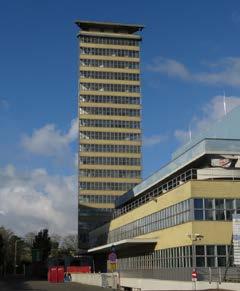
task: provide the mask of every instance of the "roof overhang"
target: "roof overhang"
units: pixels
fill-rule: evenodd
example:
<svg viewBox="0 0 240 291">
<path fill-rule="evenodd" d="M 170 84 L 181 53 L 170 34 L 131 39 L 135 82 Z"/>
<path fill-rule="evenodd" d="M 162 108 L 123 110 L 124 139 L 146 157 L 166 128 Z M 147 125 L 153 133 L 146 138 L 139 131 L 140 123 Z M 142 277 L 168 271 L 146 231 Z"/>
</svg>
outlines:
<svg viewBox="0 0 240 291">
<path fill-rule="evenodd" d="M 155 246 L 158 240 L 156 239 L 146 239 L 135 238 L 131 239 L 126 239 L 112 243 L 107 244 L 96 247 L 88 250 L 88 253 L 94 254 L 97 253 L 105 253 L 111 250 L 111 247 L 114 246 L 116 250 L 116 251 L 120 251 L 126 249 L 134 247 L 134 248 L 139 246 L 141 247 L 146 246 L 144 247 L 151 246 Z"/>
<path fill-rule="evenodd" d="M 74 22 L 82 29 L 96 28 L 100 28 L 119 29 L 125 29 L 129 31 L 129 33 L 134 33 L 138 31 L 141 31 L 144 27 L 143 25 L 139 24 L 128 24 L 118 23 L 106 22 L 88 21 L 86 21 L 78 20 Z"/>
</svg>

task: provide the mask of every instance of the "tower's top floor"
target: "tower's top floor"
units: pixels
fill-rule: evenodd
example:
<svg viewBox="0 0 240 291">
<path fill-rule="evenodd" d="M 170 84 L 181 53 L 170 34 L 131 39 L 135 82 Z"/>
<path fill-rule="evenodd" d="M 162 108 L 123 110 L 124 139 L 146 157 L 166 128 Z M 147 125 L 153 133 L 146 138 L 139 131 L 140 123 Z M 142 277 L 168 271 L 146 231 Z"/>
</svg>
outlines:
<svg viewBox="0 0 240 291">
<path fill-rule="evenodd" d="M 143 25 L 135 24 L 128 24 L 116 23 L 106 22 L 84 21 L 78 20 L 74 23 L 76 23 L 80 29 L 84 31 L 95 32 L 111 33 L 128 34 L 133 34 L 137 32 L 142 30 L 144 27 Z"/>
</svg>

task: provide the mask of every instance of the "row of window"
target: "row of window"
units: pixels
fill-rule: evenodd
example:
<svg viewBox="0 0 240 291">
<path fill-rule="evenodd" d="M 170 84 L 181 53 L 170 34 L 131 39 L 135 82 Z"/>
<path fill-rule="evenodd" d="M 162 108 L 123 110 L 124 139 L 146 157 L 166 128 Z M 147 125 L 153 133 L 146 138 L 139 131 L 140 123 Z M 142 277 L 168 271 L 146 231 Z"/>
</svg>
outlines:
<svg viewBox="0 0 240 291">
<path fill-rule="evenodd" d="M 141 172 L 139 171 L 118 170 L 106 170 L 88 169 L 81 169 L 79 172 L 80 177 L 97 177 L 116 178 L 140 178 L 141 176 Z"/>
<path fill-rule="evenodd" d="M 109 232 L 108 239 L 108 243 L 110 243 L 124 239 L 131 238 L 166 228 L 176 225 L 184 223 L 190 220 L 190 200 L 186 200 L 179 203 L 151 214 L 140 219 L 134 221 L 128 224 L 124 225 Z"/>
<path fill-rule="evenodd" d="M 137 158 L 133 158 L 111 157 L 80 157 L 80 164 L 92 164 L 113 165 L 119 165 L 134 166 L 138 166 L 141 164 L 141 160 Z"/>
<path fill-rule="evenodd" d="M 83 36 L 81 36 L 81 43 L 91 43 L 102 44 L 119 45 L 134 46 L 138 46 L 139 44 L 139 40 L 127 39 L 119 38 L 101 37 Z"/>
<path fill-rule="evenodd" d="M 94 55 L 109 56 L 128 57 L 139 58 L 139 51 L 130 50 L 116 49 L 100 48 L 96 48 L 82 47 L 81 50 L 81 54 Z"/>
<path fill-rule="evenodd" d="M 89 95 L 80 95 L 80 102 L 86 102 L 101 103 L 105 103 L 124 104 L 140 104 L 141 100 L 141 98 L 139 97 L 135 97 L 119 96 L 115 96 Z"/>
<path fill-rule="evenodd" d="M 140 86 L 136 85 L 115 84 L 113 84 L 95 83 L 81 83 L 80 85 L 80 89 L 83 91 L 101 91 L 120 92 L 140 93 Z"/>
<path fill-rule="evenodd" d="M 133 141 L 137 141 L 141 140 L 141 135 L 137 133 L 130 133 L 112 132 L 104 132 L 86 131 L 81 131 L 80 134 L 80 139 L 85 139 L 104 140 L 122 140 Z"/>
<path fill-rule="evenodd" d="M 87 59 L 81 59 L 80 61 L 80 65 L 83 66 L 92 67 L 109 68 L 134 69 L 139 69 L 139 62 L 116 61 L 108 60 Z"/>
<path fill-rule="evenodd" d="M 81 71 L 80 73 L 80 77 L 83 78 L 103 79 L 121 80 L 134 81 L 139 81 L 139 74 L 125 73 L 115 72 L 111 72 L 93 71 Z"/>
<path fill-rule="evenodd" d="M 127 238 L 131 238 L 139 235 L 169 227 L 186 222 L 193 219 L 198 220 L 232 220 L 232 215 L 236 213 L 240 213 L 240 199 L 210 199 L 202 198 L 200 199 L 189 199 L 165 209 L 159 211 L 123 226 L 110 232 L 108 238 L 109 242 L 113 242 L 119 240 Z M 193 207 L 194 209 L 194 218 L 193 215 Z"/>
<path fill-rule="evenodd" d="M 79 185 L 79 189 L 82 190 L 97 190 L 116 191 L 126 191 L 132 188 L 137 184 L 135 183 L 122 183 L 104 182 L 80 182 Z"/>
<path fill-rule="evenodd" d="M 117 196 L 107 195 L 80 195 L 79 198 L 79 202 L 82 203 L 115 203 Z"/>
<path fill-rule="evenodd" d="M 81 207 L 82 206 L 79 206 L 78 215 L 81 216 L 97 215 L 95 216 L 99 215 L 98 214 L 103 212 L 108 213 L 110 212 L 111 213 L 113 212 L 114 208 L 85 208 L 85 206 Z M 82 223 L 81 221 L 80 223 Z M 89 231 L 89 228 L 88 229 Z"/>
<path fill-rule="evenodd" d="M 139 129 L 140 127 L 140 122 L 136 121 L 115 120 L 110 120 L 96 119 L 81 119 L 79 120 L 80 126 L 93 127 L 99 127 L 122 128 L 130 128 Z"/>
<path fill-rule="evenodd" d="M 197 174 L 195 169 L 190 169 L 185 172 L 182 173 L 166 182 L 162 183 L 158 183 L 148 190 L 141 196 L 121 207 L 121 206 L 115 211 L 114 216 L 117 217 L 130 211 L 135 208 L 140 206 L 141 205 L 146 203 L 151 200 L 155 197 L 162 195 L 168 191 L 189 180 L 195 179 L 197 178 Z"/>
<path fill-rule="evenodd" d="M 232 220 L 232 215 L 235 214 L 239 214 L 240 212 L 240 199 L 217 199 L 201 198 L 199 199 L 194 199 L 194 214 L 195 220 Z"/>
<path fill-rule="evenodd" d="M 125 270 L 151 269 L 172 268 L 180 268 L 193 267 L 193 248 L 196 247 L 196 254 L 201 250 L 205 251 L 203 255 L 196 256 L 196 267 L 227 267 L 228 257 L 230 258 L 230 265 L 232 265 L 232 254 L 230 254 L 230 246 L 226 245 L 205 245 L 203 246 L 188 246 L 173 248 L 166 249 L 154 251 L 153 253 L 140 256 L 118 259 L 118 270 Z"/>
<path fill-rule="evenodd" d="M 141 148 L 140 146 L 126 145 L 115 145 L 97 144 L 80 144 L 80 151 L 85 152 L 107 152 L 126 153 L 141 153 Z"/>
<path fill-rule="evenodd" d="M 140 109 L 135 109 L 121 108 L 117 108 L 99 107 L 80 107 L 80 114 L 100 115 L 104 115 L 121 116 L 140 116 Z"/>
</svg>

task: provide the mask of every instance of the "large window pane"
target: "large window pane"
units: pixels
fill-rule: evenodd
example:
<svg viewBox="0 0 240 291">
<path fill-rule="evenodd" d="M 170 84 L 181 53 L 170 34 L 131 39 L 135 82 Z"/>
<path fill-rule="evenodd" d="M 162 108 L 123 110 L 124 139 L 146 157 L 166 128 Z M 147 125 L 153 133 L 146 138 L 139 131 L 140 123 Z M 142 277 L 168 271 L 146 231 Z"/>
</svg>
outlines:
<svg viewBox="0 0 240 291">
<path fill-rule="evenodd" d="M 203 220 L 203 210 L 195 210 L 194 212 L 194 216 L 195 220 Z"/>
<path fill-rule="evenodd" d="M 224 210 L 216 210 L 216 220 L 225 220 Z"/>
<path fill-rule="evenodd" d="M 226 200 L 225 204 L 226 202 L 226 209 L 234 209 L 234 205 L 233 204 L 234 200 L 232 199 L 226 199 L 225 202 Z"/>
<path fill-rule="evenodd" d="M 215 199 L 215 208 L 218 209 L 224 209 L 224 199 Z"/>
<path fill-rule="evenodd" d="M 217 255 L 219 256 L 223 255 L 224 257 L 226 254 L 226 246 L 224 245 L 218 245 L 217 248 Z"/>
<path fill-rule="evenodd" d="M 197 267 L 205 267 L 205 261 L 204 257 L 197 257 L 196 259 L 196 263 Z"/>
<path fill-rule="evenodd" d="M 213 220 L 213 210 L 205 210 L 205 220 Z"/>
<path fill-rule="evenodd" d="M 226 266 L 226 257 L 218 257 L 218 267 L 221 267 Z"/>
<path fill-rule="evenodd" d="M 213 199 L 205 199 L 205 208 L 210 209 L 214 208 L 213 207 Z"/>
<path fill-rule="evenodd" d="M 207 248 L 207 256 L 212 256 L 210 255 L 214 256 L 215 254 L 215 250 L 214 252 L 215 246 L 213 245 L 208 245 Z"/>
<path fill-rule="evenodd" d="M 203 199 L 194 199 L 194 208 L 201 208 L 199 209 L 203 208 Z"/>
<path fill-rule="evenodd" d="M 207 257 L 207 267 L 215 267 L 215 257 Z"/>
<path fill-rule="evenodd" d="M 204 246 L 196 246 L 196 255 L 198 256 L 199 255 L 203 255 L 204 256 L 205 255 L 204 250 Z"/>
</svg>

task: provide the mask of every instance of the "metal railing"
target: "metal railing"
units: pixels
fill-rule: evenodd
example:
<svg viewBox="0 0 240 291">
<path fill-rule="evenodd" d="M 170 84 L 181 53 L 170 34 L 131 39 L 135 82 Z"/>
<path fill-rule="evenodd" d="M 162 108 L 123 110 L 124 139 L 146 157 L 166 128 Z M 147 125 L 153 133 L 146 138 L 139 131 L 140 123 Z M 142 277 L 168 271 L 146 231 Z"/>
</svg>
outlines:
<svg viewBox="0 0 240 291">
<path fill-rule="evenodd" d="M 198 169 L 192 168 L 182 173 L 166 182 L 155 185 L 154 188 L 149 191 L 148 190 L 138 198 L 124 206 L 118 209 L 115 209 L 113 213 L 113 219 L 120 216 L 152 200 L 157 197 L 158 197 L 190 180 L 198 180 Z M 207 180 L 224 179 L 236 181 L 239 181 L 239 174 L 232 172 L 228 174 L 226 173 L 215 173 L 214 170 L 216 168 L 212 168 L 214 171 L 206 173 L 201 173 L 201 180 Z"/>
<path fill-rule="evenodd" d="M 113 218 L 119 217 L 120 216 L 152 200 L 155 198 L 160 196 L 171 190 L 184 183 L 190 180 L 197 179 L 197 169 L 190 169 L 164 183 L 155 186 L 155 188 L 150 191 L 147 192 L 128 204 L 118 209 L 115 209 L 113 214 Z"/>
</svg>

